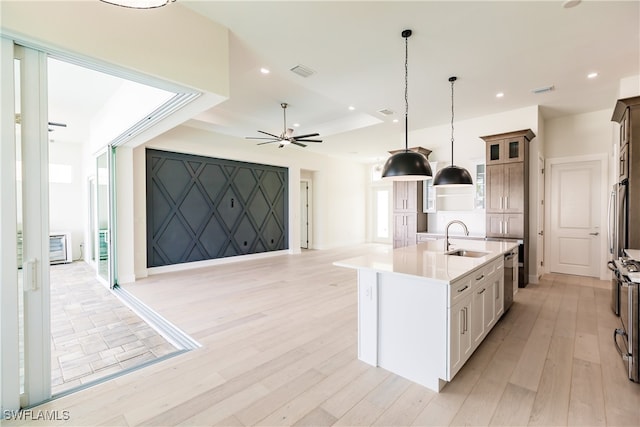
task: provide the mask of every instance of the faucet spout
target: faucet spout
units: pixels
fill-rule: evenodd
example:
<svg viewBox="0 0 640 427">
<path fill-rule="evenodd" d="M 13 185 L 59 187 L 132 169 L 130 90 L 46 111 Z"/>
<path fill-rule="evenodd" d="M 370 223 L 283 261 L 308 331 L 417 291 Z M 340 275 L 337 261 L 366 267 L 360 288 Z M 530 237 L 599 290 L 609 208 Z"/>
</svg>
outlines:
<svg viewBox="0 0 640 427">
<path fill-rule="evenodd" d="M 448 252 L 450 248 L 449 233 L 449 229 L 451 225 L 456 223 L 461 225 L 463 227 L 465 235 L 468 236 L 469 232 L 467 227 L 462 221 L 458 220 L 452 220 L 446 225 L 445 232 L 445 252 Z"/>
</svg>

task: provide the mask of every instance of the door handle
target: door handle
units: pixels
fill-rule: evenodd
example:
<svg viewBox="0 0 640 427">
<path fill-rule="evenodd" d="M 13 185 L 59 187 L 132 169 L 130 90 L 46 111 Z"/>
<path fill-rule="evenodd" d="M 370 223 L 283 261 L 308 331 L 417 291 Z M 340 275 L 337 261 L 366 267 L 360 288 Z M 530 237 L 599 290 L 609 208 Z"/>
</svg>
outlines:
<svg viewBox="0 0 640 427">
<path fill-rule="evenodd" d="M 540 236 L 544 236 L 544 231 L 543 230 L 539 232 L 538 235 Z"/>
<path fill-rule="evenodd" d="M 599 234 L 599 232 L 591 232 L 593 233 L 589 233 L 589 235 L 598 236 Z"/>
</svg>

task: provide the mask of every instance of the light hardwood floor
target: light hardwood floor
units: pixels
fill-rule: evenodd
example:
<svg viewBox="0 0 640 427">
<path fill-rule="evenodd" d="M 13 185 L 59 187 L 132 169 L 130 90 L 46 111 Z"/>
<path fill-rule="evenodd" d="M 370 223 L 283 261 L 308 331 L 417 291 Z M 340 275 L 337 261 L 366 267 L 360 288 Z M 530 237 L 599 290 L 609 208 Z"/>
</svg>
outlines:
<svg viewBox="0 0 640 427">
<path fill-rule="evenodd" d="M 42 405 L 33 410 L 67 411 L 70 418 L 64 425 L 265 425 L 365 425 L 388 426 L 466 425 L 539 426 L 568 425 L 640 426 L 640 385 L 629 381 L 612 341 L 613 330 L 620 324 L 609 308 L 609 283 L 588 278 L 551 274 L 519 291 L 511 308 L 449 385 L 438 394 L 382 369 L 368 366 L 356 358 L 356 271 L 332 266 L 332 262 L 376 249 L 375 244 L 357 247 L 304 253 L 153 276 L 125 288 L 200 342 L 203 347 L 97 386 Z M 5 420 L 6 425 L 25 424 Z"/>
</svg>

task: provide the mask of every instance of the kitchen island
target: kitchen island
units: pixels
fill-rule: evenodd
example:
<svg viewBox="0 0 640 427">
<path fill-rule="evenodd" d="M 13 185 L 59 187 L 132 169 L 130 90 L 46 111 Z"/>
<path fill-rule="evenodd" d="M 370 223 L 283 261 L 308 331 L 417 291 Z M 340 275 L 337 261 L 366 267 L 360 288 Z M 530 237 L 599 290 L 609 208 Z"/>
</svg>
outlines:
<svg viewBox="0 0 640 427">
<path fill-rule="evenodd" d="M 358 358 L 371 365 L 381 367 L 433 390 L 440 391 L 455 375 L 504 313 L 504 294 L 503 255 L 518 246 L 516 242 L 451 239 L 450 252 L 456 251 L 457 255 L 445 252 L 445 240 L 430 241 L 402 248 L 381 247 L 377 252 L 336 262 L 335 265 L 358 270 Z"/>
</svg>

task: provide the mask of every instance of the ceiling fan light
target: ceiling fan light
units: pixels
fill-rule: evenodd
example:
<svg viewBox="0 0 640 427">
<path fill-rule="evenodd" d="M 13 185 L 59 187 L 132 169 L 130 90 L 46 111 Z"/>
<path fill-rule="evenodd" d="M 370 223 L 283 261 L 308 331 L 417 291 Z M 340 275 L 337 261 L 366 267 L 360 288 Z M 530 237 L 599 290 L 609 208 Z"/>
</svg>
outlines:
<svg viewBox="0 0 640 427">
<path fill-rule="evenodd" d="M 433 185 L 441 187 L 452 186 L 473 186 L 473 181 L 471 175 L 466 169 L 456 166 L 450 166 L 440 169 L 434 178 Z"/>
<path fill-rule="evenodd" d="M 432 176 L 432 170 L 426 157 L 420 153 L 412 151 L 405 151 L 394 154 L 388 158 L 383 167 L 381 177 L 386 180 L 407 181 L 413 181 L 424 180 Z"/>
<path fill-rule="evenodd" d="M 105 3 L 123 7 L 139 9 L 149 9 L 161 7 L 165 6 L 170 3 L 177 1 L 175 0 L 99 0 Z"/>
</svg>

